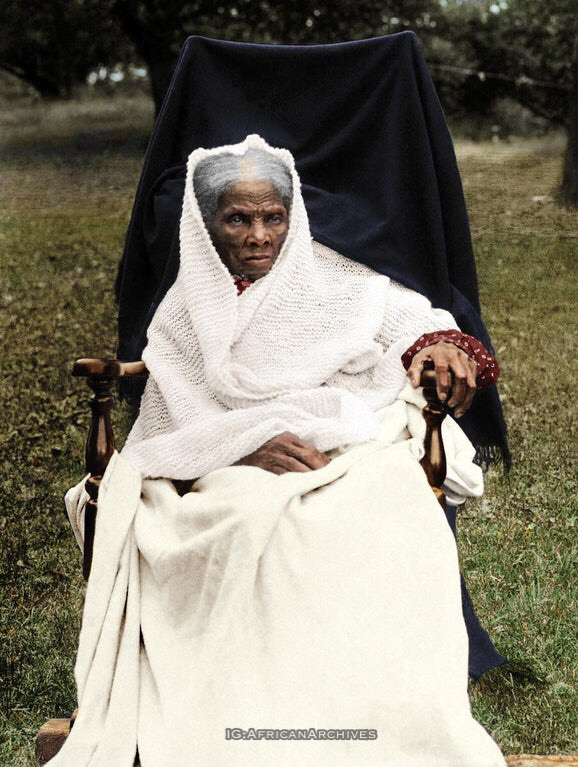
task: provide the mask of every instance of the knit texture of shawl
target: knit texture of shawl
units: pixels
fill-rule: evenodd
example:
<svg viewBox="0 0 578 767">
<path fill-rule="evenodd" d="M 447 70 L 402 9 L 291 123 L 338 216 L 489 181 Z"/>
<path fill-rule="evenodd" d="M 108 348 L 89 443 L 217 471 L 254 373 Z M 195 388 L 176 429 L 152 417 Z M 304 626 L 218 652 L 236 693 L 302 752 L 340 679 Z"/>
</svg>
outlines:
<svg viewBox="0 0 578 767">
<path fill-rule="evenodd" d="M 150 325 L 143 357 L 150 372 L 139 415 L 123 451 L 145 476 L 190 479 L 233 463 L 282 431 L 291 431 L 323 451 L 377 436 L 376 410 L 394 402 L 406 379 L 399 355 L 422 332 L 457 326 L 449 313 L 433 309 L 425 298 L 392 282 L 389 278 L 313 242 L 293 158 L 287 150 L 270 148 L 262 138 L 252 135 L 240 144 L 211 150 L 197 149 L 189 158 L 180 229 L 180 268 L 175 282 L 163 299 Z M 289 168 L 294 181 L 288 234 L 272 270 L 238 297 L 231 276 L 216 251 L 201 216 L 191 180 L 198 161 L 224 151 L 242 154 L 250 147 L 261 148 L 278 156 Z"/>
</svg>

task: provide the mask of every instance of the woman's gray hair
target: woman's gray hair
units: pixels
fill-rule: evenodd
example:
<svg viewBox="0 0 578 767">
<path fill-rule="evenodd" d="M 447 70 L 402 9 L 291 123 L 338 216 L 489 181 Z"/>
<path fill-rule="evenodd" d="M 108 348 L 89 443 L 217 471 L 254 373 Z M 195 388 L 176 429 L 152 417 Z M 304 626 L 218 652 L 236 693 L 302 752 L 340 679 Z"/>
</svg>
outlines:
<svg viewBox="0 0 578 767">
<path fill-rule="evenodd" d="M 193 177 L 193 185 L 201 213 L 206 226 L 211 229 L 221 197 L 235 184 L 242 181 L 268 181 L 279 194 L 288 213 L 291 205 L 293 186 L 290 170 L 278 157 L 264 150 L 250 147 L 243 155 L 224 153 L 210 156 L 199 162 L 195 169 Z"/>
</svg>

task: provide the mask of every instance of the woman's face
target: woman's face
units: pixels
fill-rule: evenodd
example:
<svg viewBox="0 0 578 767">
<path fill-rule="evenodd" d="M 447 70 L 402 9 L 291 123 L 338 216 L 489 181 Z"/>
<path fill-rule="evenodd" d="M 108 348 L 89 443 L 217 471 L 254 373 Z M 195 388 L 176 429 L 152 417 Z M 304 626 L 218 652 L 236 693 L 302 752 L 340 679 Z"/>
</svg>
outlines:
<svg viewBox="0 0 578 767">
<path fill-rule="evenodd" d="M 269 181 L 243 181 L 235 184 L 221 197 L 210 232 L 213 243 L 222 260 L 232 274 L 240 274 L 253 281 L 267 274 L 277 258 L 288 232 L 288 213 L 280 196 Z"/>
</svg>

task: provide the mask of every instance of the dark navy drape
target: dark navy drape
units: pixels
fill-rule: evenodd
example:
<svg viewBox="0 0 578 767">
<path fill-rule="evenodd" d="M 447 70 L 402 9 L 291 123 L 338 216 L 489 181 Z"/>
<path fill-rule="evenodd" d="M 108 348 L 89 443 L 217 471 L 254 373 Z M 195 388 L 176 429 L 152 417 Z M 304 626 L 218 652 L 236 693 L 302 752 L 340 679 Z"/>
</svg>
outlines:
<svg viewBox="0 0 578 767">
<path fill-rule="evenodd" d="M 463 330 L 492 347 L 481 317 L 467 214 L 452 141 L 429 73 L 414 33 L 407 32 L 367 40 L 327 45 L 297 46 L 244 44 L 192 37 L 186 41 L 148 149 L 117 280 L 119 311 L 119 356 L 124 359 L 138 359 L 146 342 L 146 328 L 158 304 L 174 280 L 179 266 L 178 228 L 187 156 L 197 147 L 211 147 L 240 142 L 250 133 L 258 133 L 272 145 L 288 148 L 295 157 L 314 238 L 353 260 L 359 261 L 427 296 L 434 306 L 450 310 Z M 470 412 L 460 421 L 465 431 L 487 457 L 495 447 L 507 457 L 506 432 L 496 387 L 477 394 Z"/>
<path fill-rule="evenodd" d="M 187 157 L 193 149 L 241 142 L 249 133 L 258 133 L 272 145 L 290 149 L 296 160 L 313 235 L 318 241 L 426 295 L 434 305 L 451 311 L 462 329 L 492 347 L 480 315 L 476 276 L 465 203 L 451 138 L 428 71 L 414 33 L 408 32 L 363 41 L 317 46 L 278 46 L 232 43 L 192 36 L 186 41 L 147 151 L 116 286 L 119 309 L 119 358 L 138 359 L 145 345 L 147 324 L 177 274 L 179 263 L 179 226 Z M 470 412 L 459 422 L 484 455 L 496 447 L 507 458 L 506 434 L 498 395 L 495 388 L 477 394 Z M 469 673 L 476 679 L 488 669 L 505 662 L 478 621 L 462 581 L 463 610 L 470 642 Z M 455 533 L 455 509 L 448 508 L 448 520 Z"/>
</svg>

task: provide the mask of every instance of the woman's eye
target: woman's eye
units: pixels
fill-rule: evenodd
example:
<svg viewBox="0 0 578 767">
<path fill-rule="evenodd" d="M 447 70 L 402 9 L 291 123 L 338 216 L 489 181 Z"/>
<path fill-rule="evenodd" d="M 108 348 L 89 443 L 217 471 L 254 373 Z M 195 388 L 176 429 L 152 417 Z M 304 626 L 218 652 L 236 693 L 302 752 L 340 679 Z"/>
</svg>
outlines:
<svg viewBox="0 0 578 767">
<path fill-rule="evenodd" d="M 268 221 L 273 224 L 277 224 L 282 223 L 283 219 L 283 217 L 279 214 L 270 214 L 272 215 L 268 216 Z"/>
<path fill-rule="evenodd" d="M 228 219 L 229 223 L 236 224 L 240 224 L 244 222 L 244 217 L 240 214 L 234 214 L 228 217 L 230 218 Z"/>
</svg>

